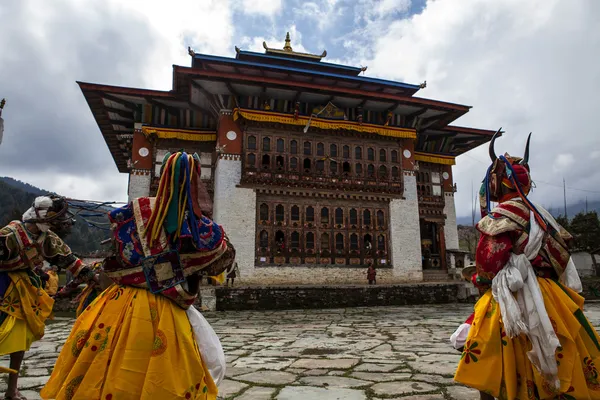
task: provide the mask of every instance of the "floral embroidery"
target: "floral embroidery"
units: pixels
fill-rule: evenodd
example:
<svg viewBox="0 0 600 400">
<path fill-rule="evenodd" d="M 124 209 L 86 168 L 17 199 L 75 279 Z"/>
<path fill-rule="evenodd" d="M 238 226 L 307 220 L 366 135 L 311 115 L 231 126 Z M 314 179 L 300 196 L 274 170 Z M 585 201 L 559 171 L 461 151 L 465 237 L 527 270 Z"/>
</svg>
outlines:
<svg viewBox="0 0 600 400">
<path fill-rule="evenodd" d="M 495 313 L 497 308 L 497 304 L 496 300 L 492 298 L 488 307 L 488 310 L 486 311 L 485 318 L 491 318 Z"/>
<path fill-rule="evenodd" d="M 36 303 L 32 305 L 32 311 L 36 314 L 34 315 L 38 316 L 41 310 L 41 304 L 38 302 L 36 302 Z"/>
<path fill-rule="evenodd" d="M 544 379 L 542 381 L 542 386 L 545 392 L 546 392 L 553 395 L 558 395 L 559 393 L 559 389 L 556 389 L 553 385 L 552 387 L 551 383 Z"/>
<path fill-rule="evenodd" d="M 9 310 L 9 311 L 14 313 L 16 310 L 20 309 L 20 300 L 17 296 L 13 297 L 10 294 L 3 299 L 2 304 L 0 307 Z"/>
<path fill-rule="evenodd" d="M 465 344 L 461 358 L 461 360 L 464 359 L 466 364 L 469 364 L 472 360 L 473 362 L 477 362 L 479 361 L 477 357 L 481 354 L 481 350 L 476 348 L 478 347 L 478 343 L 476 342 L 471 342 L 470 340 Z"/>
<path fill-rule="evenodd" d="M 560 346 L 559 346 L 556 351 L 557 352 L 556 356 L 557 360 L 557 365 L 560 366 L 560 362 L 564 357 L 563 353 L 563 348 Z"/>
<path fill-rule="evenodd" d="M 501 335 L 501 342 L 503 346 L 508 346 L 507 335 L 502 326 L 500 327 Z"/>
<path fill-rule="evenodd" d="M 167 345 L 167 340 L 165 335 L 161 330 L 157 330 L 154 341 L 153 349 L 151 355 L 154 356 L 158 356 L 162 354 L 166 351 Z"/>
<path fill-rule="evenodd" d="M 595 391 L 600 390 L 600 384 L 598 381 L 598 372 L 594 362 L 591 357 L 585 357 L 583 361 L 584 365 L 584 374 L 588 388 Z"/>
<path fill-rule="evenodd" d="M 495 254 L 496 254 L 506 249 L 507 247 L 506 243 L 495 241 L 491 243 L 490 244 L 488 250 L 492 255 Z"/>
<path fill-rule="evenodd" d="M 74 396 L 76 392 L 84 377 L 83 374 L 72 379 L 67 385 L 65 389 L 65 399 L 69 400 L 73 399 Z"/>
<path fill-rule="evenodd" d="M 102 322 L 98 326 L 98 330 L 93 333 L 91 337 L 95 343 L 93 345 L 89 340 L 85 345 L 86 348 L 91 345 L 91 349 L 93 352 L 98 351 L 100 352 L 106 349 L 109 339 L 108 337 L 111 330 L 111 326 L 105 326 Z"/>
<path fill-rule="evenodd" d="M 78 332 L 77 332 L 71 346 L 71 350 L 74 357 L 77 358 L 86 344 L 87 340 L 89 337 L 88 330 L 82 330 Z"/>
</svg>

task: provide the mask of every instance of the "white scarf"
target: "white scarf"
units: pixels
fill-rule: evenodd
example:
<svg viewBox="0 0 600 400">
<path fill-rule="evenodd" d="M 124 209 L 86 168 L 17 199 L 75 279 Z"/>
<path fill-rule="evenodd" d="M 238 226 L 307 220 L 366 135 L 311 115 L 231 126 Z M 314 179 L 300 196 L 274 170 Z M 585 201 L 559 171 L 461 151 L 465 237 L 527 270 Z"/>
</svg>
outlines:
<svg viewBox="0 0 600 400">
<path fill-rule="evenodd" d="M 35 199 L 34 205 L 25 212 L 22 217 L 22 221 L 25 221 L 35 219 L 42 219 L 46 217 L 48 210 L 52 205 L 53 203 L 51 198 L 46 196 L 40 196 Z M 36 223 L 36 225 L 41 232 L 46 232 L 50 229 L 50 225 L 46 223 Z"/>
<path fill-rule="evenodd" d="M 527 355 L 531 362 L 546 379 L 556 388 L 560 388 L 560 382 L 558 378 L 558 368 L 555 356 L 555 352 L 560 343 L 555 333 L 544 305 L 544 301 L 538 281 L 530 261 L 537 256 L 544 242 L 545 233 L 539 225 L 531 211 L 530 216 L 531 229 L 528 243 L 523 254 L 517 255 L 513 253 L 506 265 L 494 278 L 492 282 L 492 294 L 500 306 L 502 318 L 507 335 L 512 338 L 525 333 L 532 343 L 532 349 Z M 560 278 L 568 286 L 581 292 L 581 283 L 571 259 L 566 270 Z M 560 228 L 552 216 L 540 206 L 535 206 L 544 217 L 556 230 Z"/>
</svg>

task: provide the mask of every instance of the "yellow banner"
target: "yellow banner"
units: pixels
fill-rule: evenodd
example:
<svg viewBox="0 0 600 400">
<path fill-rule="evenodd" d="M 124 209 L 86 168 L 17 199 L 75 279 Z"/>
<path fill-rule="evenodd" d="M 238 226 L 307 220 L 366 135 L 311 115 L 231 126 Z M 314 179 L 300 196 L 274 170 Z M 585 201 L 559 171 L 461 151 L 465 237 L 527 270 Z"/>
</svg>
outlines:
<svg viewBox="0 0 600 400">
<path fill-rule="evenodd" d="M 451 156 L 446 156 L 429 154 L 427 153 L 415 152 L 415 156 L 414 159 L 418 161 L 433 163 L 447 165 L 456 165 L 455 157 Z"/>
<path fill-rule="evenodd" d="M 155 135 L 161 139 L 175 139 L 187 141 L 216 141 L 216 133 L 204 131 L 199 131 L 179 129 L 163 128 L 158 128 L 154 127 L 144 126 L 142 129 L 142 133 L 146 136 Z"/>
<path fill-rule="evenodd" d="M 311 118 L 310 127 L 333 130 L 351 130 L 359 132 L 377 134 L 377 135 L 400 138 L 416 139 L 416 131 L 411 129 L 387 127 L 371 124 L 360 124 L 354 121 L 350 121 L 330 120 L 318 118 Z M 248 120 L 263 122 L 271 122 L 292 125 L 305 126 L 310 118 L 306 116 L 298 116 L 297 120 L 292 115 L 288 114 L 242 109 L 235 109 L 233 113 L 234 121 L 241 117 Z"/>
</svg>

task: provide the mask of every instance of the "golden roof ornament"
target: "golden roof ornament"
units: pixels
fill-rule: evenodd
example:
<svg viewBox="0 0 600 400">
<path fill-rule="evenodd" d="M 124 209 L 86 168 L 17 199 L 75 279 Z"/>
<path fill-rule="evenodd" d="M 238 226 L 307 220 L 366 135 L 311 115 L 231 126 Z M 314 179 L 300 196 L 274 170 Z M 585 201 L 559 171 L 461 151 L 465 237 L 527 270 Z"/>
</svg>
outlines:
<svg viewBox="0 0 600 400">
<path fill-rule="evenodd" d="M 285 46 L 284 44 L 283 50 L 286 51 L 293 52 L 291 45 L 290 35 L 288 31 L 286 34 L 285 42 Z"/>
<path fill-rule="evenodd" d="M 311 54 L 307 53 L 295 52 L 291 45 L 291 41 L 289 32 L 287 31 L 284 46 L 282 50 L 268 47 L 266 41 L 263 41 L 263 47 L 266 51 L 264 52 L 267 54 L 272 54 L 289 56 L 297 58 L 303 58 L 310 59 L 314 61 L 319 61 L 327 55 L 327 52 L 325 51 L 320 55 Z"/>
</svg>

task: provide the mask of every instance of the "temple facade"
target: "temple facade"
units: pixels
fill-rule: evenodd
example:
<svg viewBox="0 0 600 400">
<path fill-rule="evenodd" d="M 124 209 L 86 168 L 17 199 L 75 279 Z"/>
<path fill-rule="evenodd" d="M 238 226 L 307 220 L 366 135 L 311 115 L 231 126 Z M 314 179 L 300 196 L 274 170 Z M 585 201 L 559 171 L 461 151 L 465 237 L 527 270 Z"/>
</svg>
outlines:
<svg viewBox="0 0 600 400">
<path fill-rule="evenodd" d="M 282 49 L 265 48 L 265 54 L 236 49 L 235 58 L 198 54 L 189 48 L 191 67 L 173 66 L 173 90 L 159 91 L 78 82 L 120 172 L 129 174 L 129 198 L 156 194 L 161 162 L 168 151 L 198 152 L 202 163 L 202 178 L 213 200 L 212 218 L 224 227 L 236 249 L 241 283 L 286 284 L 352 283 L 366 281 L 366 267 L 370 262 L 378 267 L 378 282 L 421 281 L 430 274 L 444 273 L 464 262 L 458 245 L 452 168 L 456 157 L 492 139 L 493 131 L 450 125 L 471 107 L 415 96 L 424 86 L 366 77 L 365 69 L 323 62 L 326 52 L 317 55 L 294 52 L 288 36 Z"/>
</svg>

